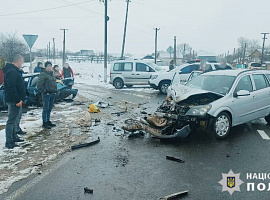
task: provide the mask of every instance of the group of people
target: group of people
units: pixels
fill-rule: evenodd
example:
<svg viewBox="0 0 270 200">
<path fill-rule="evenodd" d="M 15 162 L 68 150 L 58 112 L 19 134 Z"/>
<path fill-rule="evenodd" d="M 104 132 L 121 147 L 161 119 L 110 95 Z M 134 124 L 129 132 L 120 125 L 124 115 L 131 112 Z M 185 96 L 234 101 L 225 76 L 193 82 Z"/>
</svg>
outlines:
<svg viewBox="0 0 270 200">
<path fill-rule="evenodd" d="M 22 68 L 24 61 L 23 57 L 18 54 L 12 57 L 12 63 L 7 63 L 3 69 L 4 75 L 5 100 L 8 107 L 8 121 L 7 119 L 5 134 L 6 132 L 6 142 L 5 144 L 6 148 L 11 149 L 18 146 L 16 143 L 25 141 L 17 135 L 23 134 L 27 134 L 20 127 L 20 122 L 22 114 L 22 110 L 23 104 L 26 98 L 26 90 L 22 74 L 23 73 Z M 43 69 L 43 63 L 39 63 L 34 72 L 36 73 L 40 73 L 37 85 L 37 90 L 41 93 L 43 102 L 43 106 L 42 117 L 43 122 L 42 127 L 46 129 L 50 129 L 56 126 L 56 124 L 53 124 L 50 119 L 52 109 L 54 104 L 55 96 L 57 92 L 57 86 L 56 79 L 67 78 L 74 76 L 73 72 L 67 62 L 63 68 L 62 73 L 59 72 L 59 66 L 55 65 L 53 68 L 51 61 L 46 61 Z"/>
<path fill-rule="evenodd" d="M 54 65 L 52 70 L 54 75 L 56 79 L 61 80 L 59 79 L 74 77 L 74 74 L 72 68 L 70 67 L 68 63 L 65 63 L 62 70 L 62 73 L 60 73 L 60 69 L 58 65 Z M 40 62 L 38 62 L 37 65 L 34 70 L 34 73 L 38 73 L 43 72 L 41 71 L 45 68 L 43 68 L 43 64 Z"/>
</svg>

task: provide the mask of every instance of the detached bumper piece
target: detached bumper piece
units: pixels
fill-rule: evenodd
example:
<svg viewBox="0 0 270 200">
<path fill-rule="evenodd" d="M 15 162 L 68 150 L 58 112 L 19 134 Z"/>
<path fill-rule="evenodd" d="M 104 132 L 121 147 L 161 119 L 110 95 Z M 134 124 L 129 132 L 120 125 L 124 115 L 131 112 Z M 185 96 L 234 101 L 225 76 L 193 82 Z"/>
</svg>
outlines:
<svg viewBox="0 0 270 200">
<path fill-rule="evenodd" d="M 188 136 L 191 131 L 190 127 L 191 126 L 187 125 L 180 129 L 176 129 L 174 133 L 169 135 L 165 134 L 162 134 L 162 130 L 154 128 L 151 127 L 147 125 L 143 125 L 144 130 L 150 134 L 160 139 L 184 139 Z"/>
</svg>

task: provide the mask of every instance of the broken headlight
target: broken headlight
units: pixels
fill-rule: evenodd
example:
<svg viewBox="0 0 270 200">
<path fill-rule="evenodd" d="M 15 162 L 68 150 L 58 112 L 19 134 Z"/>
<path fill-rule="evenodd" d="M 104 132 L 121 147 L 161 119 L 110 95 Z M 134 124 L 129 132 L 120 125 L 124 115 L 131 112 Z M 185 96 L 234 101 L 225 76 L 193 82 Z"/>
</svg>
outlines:
<svg viewBox="0 0 270 200">
<path fill-rule="evenodd" d="M 152 75 L 151 78 L 152 80 L 157 78 L 159 76 L 157 75 Z"/>
<path fill-rule="evenodd" d="M 195 106 L 188 110 L 188 113 L 187 111 L 186 115 L 195 116 L 203 116 L 211 109 L 211 105 L 205 105 L 201 106 Z"/>
</svg>

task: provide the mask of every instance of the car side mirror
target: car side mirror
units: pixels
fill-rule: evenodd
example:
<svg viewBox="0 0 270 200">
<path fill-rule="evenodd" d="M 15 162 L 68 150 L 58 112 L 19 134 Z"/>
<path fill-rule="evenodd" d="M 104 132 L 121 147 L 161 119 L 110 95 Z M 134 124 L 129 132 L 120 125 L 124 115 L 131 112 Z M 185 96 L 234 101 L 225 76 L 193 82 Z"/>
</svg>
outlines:
<svg viewBox="0 0 270 200">
<path fill-rule="evenodd" d="M 236 92 L 234 96 L 236 97 L 245 96 L 249 96 L 250 94 L 250 92 L 246 90 L 241 90 L 237 92 L 237 94 Z"/>
</svg>

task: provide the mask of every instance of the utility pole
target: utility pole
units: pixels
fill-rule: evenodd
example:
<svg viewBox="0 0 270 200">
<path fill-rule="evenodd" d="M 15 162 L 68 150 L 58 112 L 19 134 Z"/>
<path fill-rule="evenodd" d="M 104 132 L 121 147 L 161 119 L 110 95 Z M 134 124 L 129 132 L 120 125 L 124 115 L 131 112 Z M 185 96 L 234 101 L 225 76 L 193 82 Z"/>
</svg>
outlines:
<svg viewBox="0 0 270 200">
<path fill-rule="evenodd" d="M 186 45 L 184 42 L 183 55 L 183 56 L 184 62 L 186 58 L 185 57 Z"/>
<path fill-rule="evenodd" d="M 55 38 L 51 38 L 53 39 L 53 58 L 55 64 Z"/>
<path fill-rule="evenodd" d="M 105 16 L 104 31 L 104 81 L 106 84 L 107 80 L 107 23 L 109 19 L 107 12 L 108 8 L 108 0 L 104 0 L 105 10 Z"/>
<path fill-rule="evenodd" d="M 48 43 L 47 46 L 46 52 L 47 58 L 47 60 L 49 60 L 48 51 Z"/>
<path fill-rule="evenodd" d="M 123 37 L 122 50 L 121 55 L 121 59 L 124 59 L 124 52 L 125 46 L 126 32 L 127 25 L 128 15 L 129 6 L 130 0 L 127 0 L 126 14 L 125 21 L 124 32 Z"/>
<path fill-rule="evenodd" d="M 263 43 L 261 57 L 261 66 L 263 63 L 264 49 L 265 45 L 265 40 L 267 39 L 266 36 L 266 35 L 270 33 L 260 33 L 263 34 L 263 38 L 261 39 L 263 39 Z"/>
<path fill-rule="evenodd" d="M 244 65 L 245 56 L 246 52 L 246 48 L 247 44 L 246 42 L 244 45 L 243 57 L 242 64 Z"/>
<path fill-rule="evenodd" d="M 62 30 L 64 35 L 63 36 L 63 50 L 62 55 L 63 53 L 62 57 L 63 55 L 62 60 L 62 66 L 64 66 L 65 60 L 66 59 L 65 50 L 66 46 L 65 48 L 66 34 L 66 30 L 69 30 L 67 29 L 59 29 Z"/>
<path fill-rule="evenodd" d="M 155 65 L 157 62 L 157 38 L 158 32 L 160 29 L 161 28 L 157 28 L 153 29 L 155 30 Z"/>
<path fill-rule="evenodd" d="M 176 61 L 177 63 L 176 54 L 176 36 L 174 36 L 174 67 L 176 67 Z"/>
<path fill-rule="evenodd" d="M 49 61 L 51 58 L 51 53 L 50 48 L 51 50 L 50 43 L 49 41 L 48 51 L 49 57 Z"/>
<path fill-rule="evenodd" d="M 235 54 L 236 48 L 234 48 L 233 55 L 233 62 L 235 59 Z"/>
</svg>

